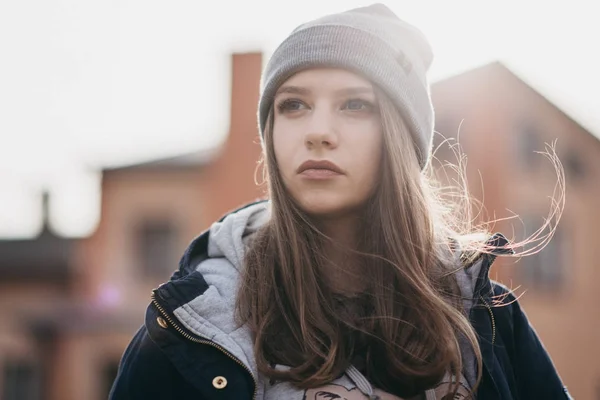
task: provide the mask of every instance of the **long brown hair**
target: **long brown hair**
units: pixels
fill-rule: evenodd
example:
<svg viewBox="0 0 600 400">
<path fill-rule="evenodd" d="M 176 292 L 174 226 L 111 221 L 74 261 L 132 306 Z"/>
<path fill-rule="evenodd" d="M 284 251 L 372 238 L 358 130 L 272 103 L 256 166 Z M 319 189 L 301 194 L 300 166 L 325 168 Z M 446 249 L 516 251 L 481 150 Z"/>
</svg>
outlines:
<svg viewBox="0 0 600 400">
<path fill-rule="evenodd" d="M 482 360 L 475 332 L 464 313 L 460 290 L 453 272 L 460 268 L 456 255 L 456 244 L 465 242 L 449 220 L 447 205 L 439 202 L 428 175 L 421 171 L 407 127 L 389 99 L 379 91 L 378 100 L 384 137 L 380 181 L 362 216 L 360 248 L 349 249 L 360 263 L 366 288 L 360 299 L 343 299 L 342 303 L 356 302 L 357 308 L 343 313 L 338 296 L 328 287 L 323 275 L 323 267 L 328 262 L 322 248 L 329 240 L 291 198 L 283 184 L 273 149 L 273 111 L 271 111 L 264 133 L 264 156 L 271 210 L 270 220 L 254 235 L 245 257 L 245 267 L 237 300 L 238 316 L 249 325 L 255 336 L 254 348 L 258 370 L 270 379 L 290 381 L 303 389 L 323 385 L 339 377 L 352 362 L 356 353 L 363 353 L 367 378 L 377 387 L 404 397 L 413 396 L 439 383 L 447 372 L 459 377 L 463 368 L 459 339 L 464 339 L 471 346 L 477 362 L 480 381 Z M 274 369 L 275 364 L 287 365 L 290 369 Z"/>
</svg>

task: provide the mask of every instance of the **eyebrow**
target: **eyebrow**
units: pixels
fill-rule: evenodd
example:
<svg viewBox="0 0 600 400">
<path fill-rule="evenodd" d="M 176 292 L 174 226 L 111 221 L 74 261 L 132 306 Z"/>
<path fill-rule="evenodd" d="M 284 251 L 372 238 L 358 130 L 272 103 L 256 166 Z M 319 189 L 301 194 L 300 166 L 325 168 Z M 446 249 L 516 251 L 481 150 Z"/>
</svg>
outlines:
<svg viewBox="0 0 600 400">
<path fill-rule="evenodd" d="M 374 91 L 372 87 L 366 86 L 358 86 L 356 87 L 351 87 L 340 89 L 335 91 L 336 95 L 346 95 L 369 94 L 373 94 Z M 284 93 L 302 95 L 308 95 L 311 93 L 310 89 L 303 87 L 286 85 L 281 87 L 276 91 L 275 96 L 276 97 L 279 95 Z"/>
<path fill-rule="evenodd" d="M 359 86 L 357 87 L 350 87 L 341 89 L 336 91 L 336 94 L 341 95 L 348 95 L 367 94 L 371 94 L 375 93 L 372 87 L 364 86 Z"/>
<path fill-rule="evenodd" d="M 286 85 L 281 87 L 276 91 L 275 96 L 275 97 L 281 94 L 286 93 L 291 94 L 306 95 L 310 94 L 310 90 L 306 88 L 302 87 Z"/>
</svg>

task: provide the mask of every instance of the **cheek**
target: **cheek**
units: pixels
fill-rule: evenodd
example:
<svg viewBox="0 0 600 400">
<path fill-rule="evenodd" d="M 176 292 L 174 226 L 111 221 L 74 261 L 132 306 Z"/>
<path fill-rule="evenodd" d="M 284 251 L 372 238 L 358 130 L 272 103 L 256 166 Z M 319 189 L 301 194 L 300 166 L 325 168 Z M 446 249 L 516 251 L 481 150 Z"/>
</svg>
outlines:
<svg viewBox="0 0 600 400">
<path fill-rule="evenodd" d="M 371 187 L 375 185 L 380 171 L 381 160 L 383 155 L 382 142 L 382 134 L 377 130 L 369 132 L 354 144 L 353 158 L 353 168 L 357 176 L 360 177 L 360 185 Z"/>
<path fill-rule="evenodd" d="M 273 145 L 276 162 L 282 177 L 285 180 L 290 177 L 293 171 L 293 167 L 292 162 L 294 153 L 296 150 L 296 145 L 293 139 L 293 135 L 281 124 L 275 123 L 273 130 Z"/>
</svg>

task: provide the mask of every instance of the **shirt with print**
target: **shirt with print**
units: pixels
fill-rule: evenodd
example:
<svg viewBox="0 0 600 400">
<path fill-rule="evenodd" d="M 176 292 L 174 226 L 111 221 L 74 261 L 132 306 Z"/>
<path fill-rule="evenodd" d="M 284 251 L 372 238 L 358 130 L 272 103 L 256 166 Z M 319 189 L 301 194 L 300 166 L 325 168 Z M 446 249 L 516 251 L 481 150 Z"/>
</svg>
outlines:
<svg viewBox="0 0 600 400">
<path fill-rule="evenodd" d="M 452 379 L 448 373 L 439 385 L 418 396 L 404 399 L 394 395 L 373 387 L 359 371 L 351 367 L 347 372 L 337 379 L 330 383 L 317 388 L 303 389 L 298 388 L 289 382 L 271 382 L 265 381 L 264 386 L 265 400 L 276 400 L 280 399 L 293 400 L 385 400 L 441 400 L 448 392 L 452 385 Z M 464 377 L 461 377 L 459 389 L 453 400 L 468 399 L 470 391 Z"/>
</svg>

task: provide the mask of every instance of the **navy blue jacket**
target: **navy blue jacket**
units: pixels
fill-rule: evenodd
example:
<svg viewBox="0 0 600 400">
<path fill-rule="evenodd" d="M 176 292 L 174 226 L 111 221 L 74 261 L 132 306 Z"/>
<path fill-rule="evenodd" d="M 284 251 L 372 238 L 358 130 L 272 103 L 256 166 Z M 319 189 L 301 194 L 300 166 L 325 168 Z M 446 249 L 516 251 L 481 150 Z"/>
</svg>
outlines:
<svg viewBox="0 0 600 400">
<path fill-rule="evenodd" d="M 196 400 L 253 399 L 255 395 L 255 381 L 249 370 L 238 360 L 224 349 L 204 338 L 198 337 L 179 324 L 173 313 L 175 309 L 202 294 L 209 287 L 203 277 L 194 267 L 201 261 L 207 258 L 208 230 L 193 241 L 181 259 L 179 268 L 168 281 L 153 291 L 152 300 L 146 311 L 145 323 L 138 331 L 124 352 L 109 398 L 111 400 L 154 400 L 163 399 Z M 478 335 L 483 359 L 483 378 L 476 395 L 479 400 L 571 399 L 559 376 L 549 356 L 513 295 L 503 286 L 489 279 L 488 272 L 497 255 L 485 254 L 475 290 L 477 302 L 470 312 L 470 320 Z M 497 233 L 490 240 L 500 248 L 506 243 L 506 239 Z M 503 298 L 501 306 L 493 305 L 493 299 Z"/>
</svg>

